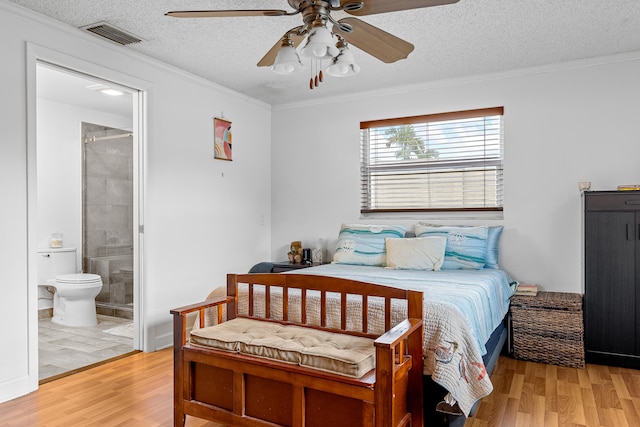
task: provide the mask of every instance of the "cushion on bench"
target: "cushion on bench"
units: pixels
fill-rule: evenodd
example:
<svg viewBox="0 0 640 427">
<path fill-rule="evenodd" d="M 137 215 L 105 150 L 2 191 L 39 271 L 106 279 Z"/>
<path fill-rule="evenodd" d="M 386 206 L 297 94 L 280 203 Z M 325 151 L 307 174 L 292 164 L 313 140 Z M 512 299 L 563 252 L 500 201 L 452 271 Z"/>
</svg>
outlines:
<svg viewBox="0 0 640 427">
<path fill-rule="evenodd" d="M 358 378 L 375 368 L 375 348 L 372 339 L 296 326 L 243 318 L 237 318 L 217 325 L 191 331 L 191 343 L 197 345 L 295 364 L 302 366 Z"/>
</svg>

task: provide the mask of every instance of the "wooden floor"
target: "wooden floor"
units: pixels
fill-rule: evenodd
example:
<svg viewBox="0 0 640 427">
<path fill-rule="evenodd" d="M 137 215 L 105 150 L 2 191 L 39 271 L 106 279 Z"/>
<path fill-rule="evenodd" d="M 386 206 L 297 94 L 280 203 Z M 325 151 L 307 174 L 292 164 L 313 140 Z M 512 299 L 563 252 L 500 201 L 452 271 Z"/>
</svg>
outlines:
<svg viewBox="0 0 640 427">
<path fill-rule="evenodd" d="M 494 385 L 494 392 L 483 400 L 475 417 L 468 420 L 465 427 L 522 426 L 587 426 L 628 427 L 640 426 L 640 371 L 589 364 L 586 369 L 575 369 L 515 360 L 502 356 L 491 378 Z M 168 349 L 153 353 L 140 353 L 44 384 L 35 392 L 0 405 L 0 427 L 113 426 L 172 426 L 172 351 Z M 220 427 L 219 424 L 188 417 L 187 427 Z"/>
<path fill-rule="evenodd" d="M 491 377 L 494 388 L 493 393 L 482 400 L 475 417 L 468 420 L 464 427 L 480 427 L 498 426 L 531 427 L 580 426 L 633 427 L 640 426 L 640 370 L 635 370 L 588 364 L 586 369 L 576 369 L 516 360 L 501 356 Z"/>
</svg>

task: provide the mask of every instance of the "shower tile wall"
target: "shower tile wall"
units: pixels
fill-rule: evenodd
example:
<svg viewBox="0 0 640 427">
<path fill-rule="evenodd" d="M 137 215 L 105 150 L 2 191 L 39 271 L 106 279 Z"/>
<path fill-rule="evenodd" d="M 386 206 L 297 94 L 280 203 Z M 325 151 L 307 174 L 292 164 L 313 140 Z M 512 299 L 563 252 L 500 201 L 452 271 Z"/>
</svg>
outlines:
<svg viewBox="0 0 640 427">
<path fill-rule="evenodd" d="M 133 141 L 131 136 L 111 139 L 100 139 L 105 137 L 126 134 L 127 131 L 83 122 L 83 136 L 90 142 L 85 143 L 83 182 L 83 271 L 101 275 L 103 282 L 103 287 L 96 299 L 97 311 L 101 314 L 119 317 L 132 318 L 133 284 Z"/>
</svg>

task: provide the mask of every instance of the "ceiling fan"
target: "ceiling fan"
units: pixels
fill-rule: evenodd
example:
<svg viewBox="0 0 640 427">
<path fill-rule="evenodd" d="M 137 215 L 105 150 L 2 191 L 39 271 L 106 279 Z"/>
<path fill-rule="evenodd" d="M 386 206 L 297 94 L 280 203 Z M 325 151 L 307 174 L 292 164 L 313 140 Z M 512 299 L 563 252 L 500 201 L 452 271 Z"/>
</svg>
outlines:
<svg viewBox="0 0 640 427">
<path fill-rule="evenodd" d="M 443 5 L 455 3 L 460 0 L 287 0 L 293 11 L 270 9 L 177 11 L 166 12 L 167 16 L 179 18 L 203 18 L 265 16 L 289 16 L 301 13 L 303 24 L 288 30 L 257 64 L 260 68 L 267 66 L 277 73 L 288 74 L 303 68 L 296 49 L 297 47 L 303 56 L 317 61 L 331 60 L 326 72 L 333 76 L 343 77 L 356 74 L 361 69 L 355 62 L 352 52 L 348 48 L 348 44 L 352 44 L 372 56 L 386 63 L 391 63 L 407 58 L 414 48 L 412 44 L 383 30 L 354 17 L 348 17 L 336 21 L 331 15 L 331 11 L 343 11 L 349 15 L 362 16 Z M 309 81 L 311 89 L 323 80 L 321 69 L 316 76 Z M 332 23 L 332 29 L 327 28 Z"/>
</svg>

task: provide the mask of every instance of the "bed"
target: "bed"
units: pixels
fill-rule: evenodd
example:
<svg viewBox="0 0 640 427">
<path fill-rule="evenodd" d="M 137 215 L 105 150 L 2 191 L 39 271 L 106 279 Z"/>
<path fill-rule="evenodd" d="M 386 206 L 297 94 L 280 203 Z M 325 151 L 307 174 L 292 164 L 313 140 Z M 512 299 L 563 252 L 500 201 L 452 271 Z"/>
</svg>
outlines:
<svg viewBox="0 0 640 427">
<path fill-rule="evenodd" d="M 424 367 L 425 425 L 463 426 L 467 416 L 474 413 L 478 401 L 493 390 L 489 376 L 507 339 L 506 322 L 510 298 L 515 290 L 515 283 L 499 265 L 499 242 L 503 226 L 436 225 L 420 222 L 410 230 L 398 225 L 341 224 L 332 264 L 291 271 L 283 274 L 317 275 L 346 278 L 359 281 L 422 291 L 424 295 L 425 322 L 424 329 Z"/>
<path fill-rule="evenodd" d="M 501 269 L 433 271 L 395 270 L 382 267 L 338 264 L 328 264 L 320 266 L 297 270 L 283 274 L 303 274 L 345 278 L 406 289 L 423 291 L 425 316 L 424 337 L 425 413 L 425 425 L 462 425 L 466 416 L 473 413 L 473 408 L 477 401 L 493 391 L 489 375 L 506 339 L 505 319 L 513 289 L 509 275 Z"/>
<path fill-rule="evenodd" d="M 324 265 L 290 271 L 282 274 L 314 275 L 344 278 L 363 282 L 421 291 L 424 296 L 424 362 L 423 369 L 424 425 L 456 427 L 464 425 L 466 417 L 473 414 L 480 399 L 490 393 L 493 388 L 489 377 L 507 338 L 506 320 L 510 298 L 515 290 L 515 284 L 507 272 L 498 267 L 498 242 L 503 227 L 440 226 L 417 224 L 409 238 L 405 227 L 384 225 L 342 224 L 332 263 Z M 250 272 L 270 272 L 273 266 L 268 263 L 259 263 Z M 224 286 L 213 291 L 210 297 L 224 296 Z"/>
</svg>

